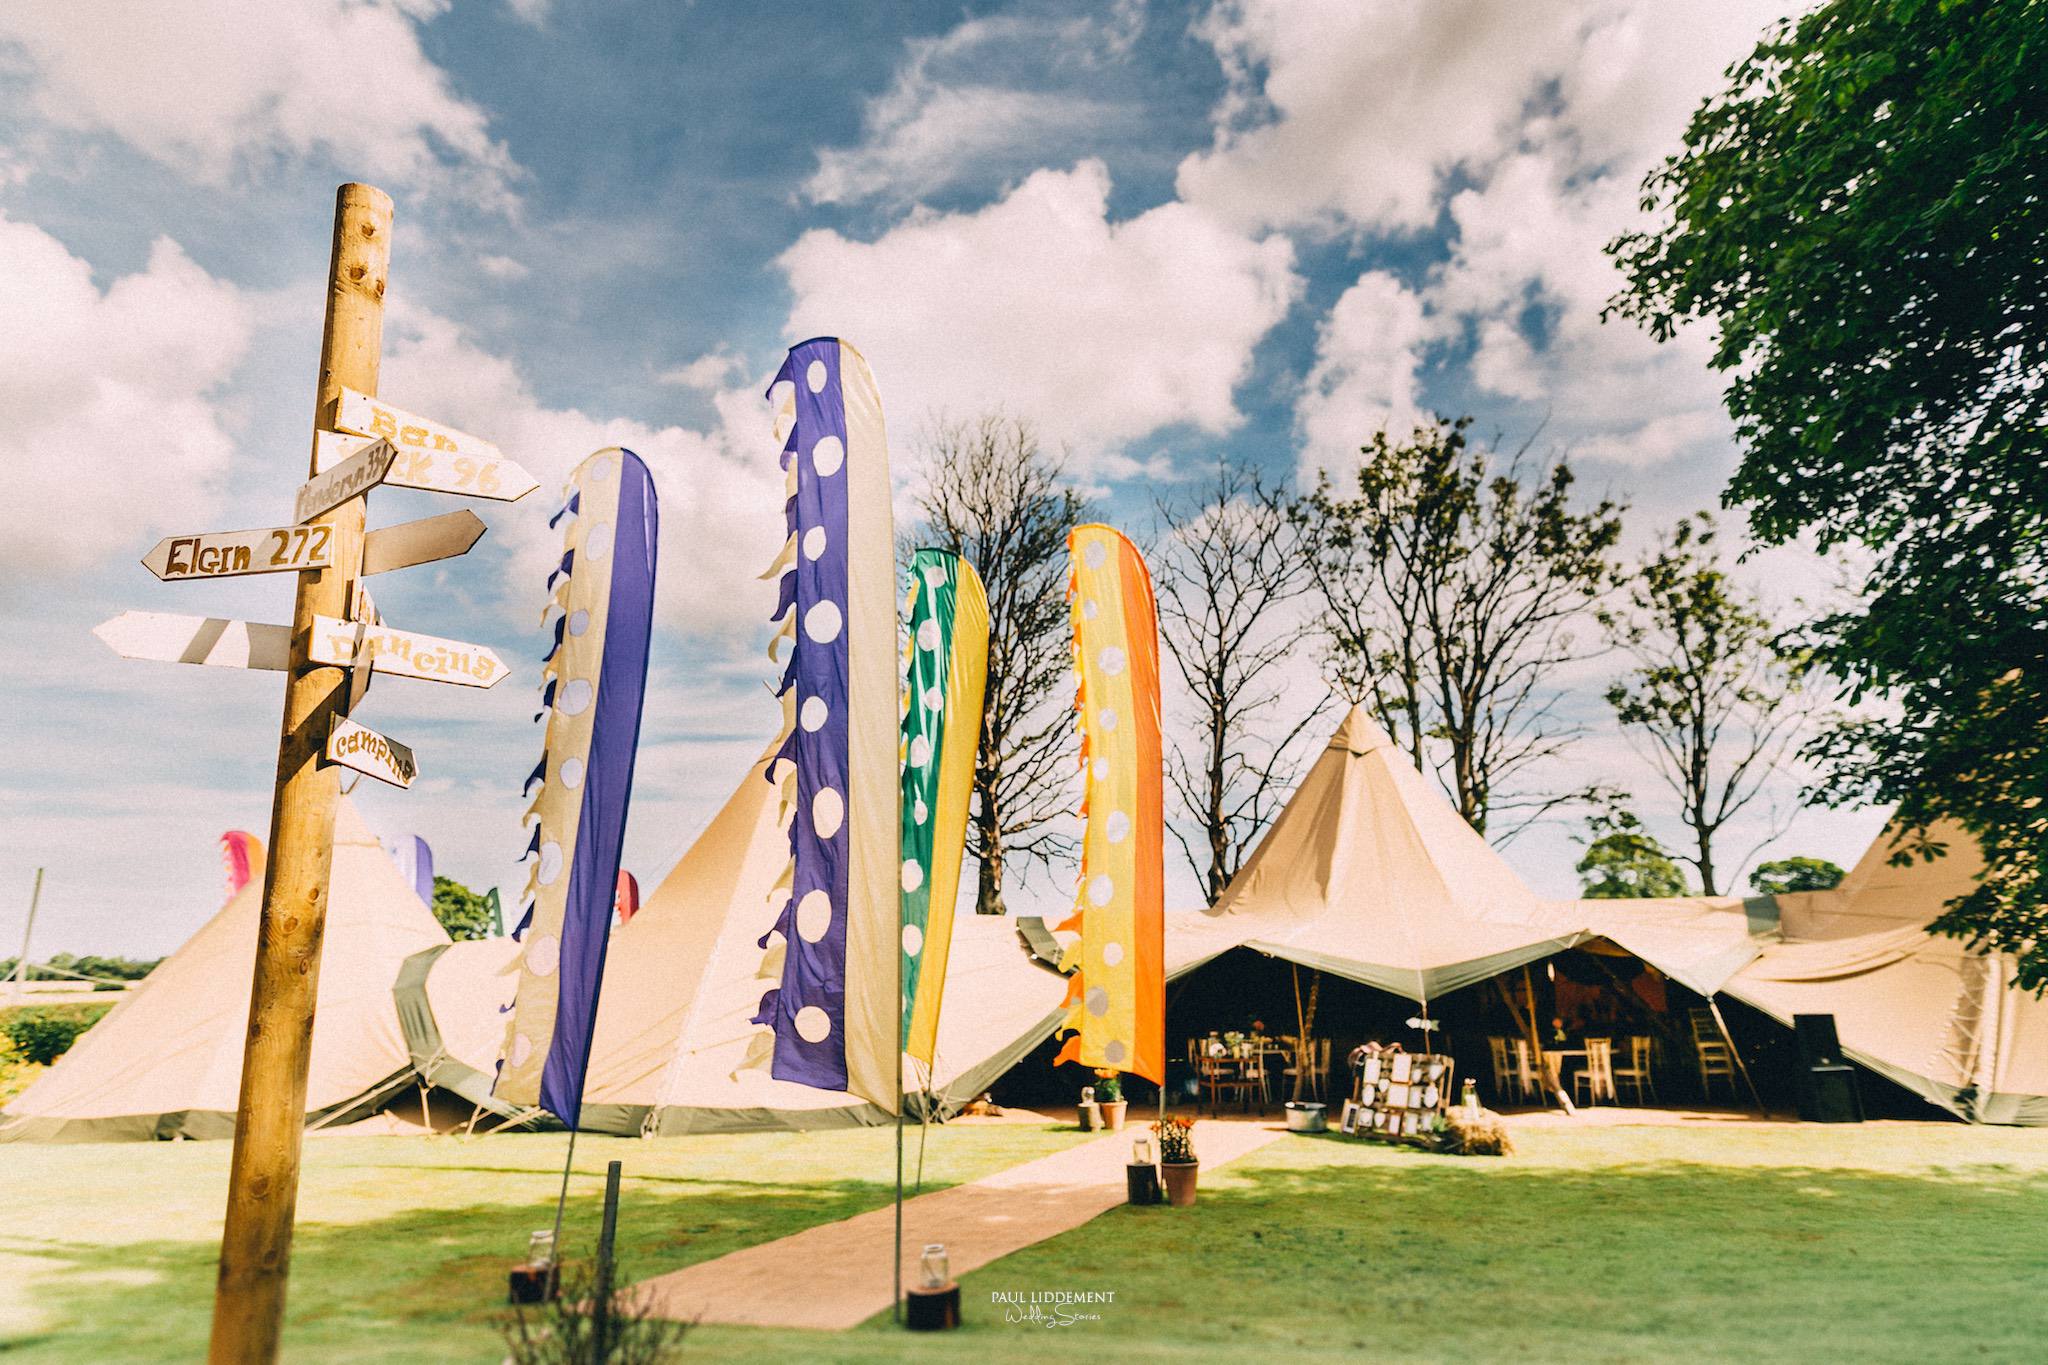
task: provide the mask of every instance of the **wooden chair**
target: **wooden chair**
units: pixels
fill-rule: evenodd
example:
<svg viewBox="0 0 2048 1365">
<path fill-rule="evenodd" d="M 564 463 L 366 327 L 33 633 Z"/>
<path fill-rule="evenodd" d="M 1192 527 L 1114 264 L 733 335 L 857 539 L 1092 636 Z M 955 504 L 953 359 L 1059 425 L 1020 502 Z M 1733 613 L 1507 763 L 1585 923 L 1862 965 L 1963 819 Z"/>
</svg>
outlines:
<svg viewBox="0 0 2048 1365">
<path fill-rule="evenodd" d="M 1690 1015 L 1703 1099 L 1711 1099 L 1713 1081 L 1725 1080 L 1729 1087 L 1731 1099 L 1739 1099 L 1736 1070 L 1732 1047 L 1721 1031 L 1710 1009 L 1693 1009 Z"/>
<path fill-rule="evenodd" d="M 1542 1103 L 1545 1092 L 1540 1060 L 1535 1055 L 1526 1038 L 1517 1037 L 1511 1040 L 1515 1084 L 1523 1098 Z"/>
<path fill-rule="evenodd" d="M 1624 1085 L 1631 1087 L 1636 1105 L 1640 1105 L 1657 1102 L 1657 1096 L 1654 1083 L 1652 1056 L 1652 1038 L 1639 1035 L 1627 1038 L 1629 1054 L 1628 1065 L 1612 1067 L 1612 1076 L 1617 1086 Z"/>
<path fill-rule="evenodd" d="M 1501 1036 L 1488 1037 L 1492 1070 L 1492 1086 L 1495 1096 L 1502 1102 L 1519 1102 L 1522 1098 L 1520 1083 L 1514 1065 L 1509 1039 Z"/>
<path fill-rule="evenodd" d="M 1326 1088 L 1331 1055 L 1331 1041 L 1328 1037 L 1309 1041 L 1310 1065 L 1308 1093 L 1315 1101 L 1327 1101 Z M 1286 1063 L 1281 1070 L 1282 1087 L 1290 1100 L 1293 1096 L 1295 1082 L 1300 1070 L 1298 1055 L 1291 1050 L 1280 1054 Z"/>
<path fill-rule="evenodd" d="M 1599 1102 L 1603 1098 L 1618 1105 L 1612 1061 L 1612 1040 L 1608 1038 L 1589 1038 L 1585 1040 L 1585 1064 L 1573 1077 L 1573 1088 L 1579 1103 L 1588 1105 Z"/>
</svg>

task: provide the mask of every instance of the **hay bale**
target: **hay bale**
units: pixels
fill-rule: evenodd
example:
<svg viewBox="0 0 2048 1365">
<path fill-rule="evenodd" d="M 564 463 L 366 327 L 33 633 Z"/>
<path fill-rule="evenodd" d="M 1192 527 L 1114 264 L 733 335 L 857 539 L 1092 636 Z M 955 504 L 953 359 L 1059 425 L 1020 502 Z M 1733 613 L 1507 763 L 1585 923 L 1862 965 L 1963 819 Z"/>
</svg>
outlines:
<svg viewBox="0 0 2048 1365">
<path fill-rule="evenodd" d="M 1439 1149 L 1450 1154 L 1503 1156 L 1512 1154 L 1513 1147 L 1504 1123 L 1499 1115 L 1489 1110 L 1481 1110 L 1475 1118 L 1460 1109 L 1454 1109 L 1446 1116 L 1445 1125 L 1439 1135 Z"/>
</svg>

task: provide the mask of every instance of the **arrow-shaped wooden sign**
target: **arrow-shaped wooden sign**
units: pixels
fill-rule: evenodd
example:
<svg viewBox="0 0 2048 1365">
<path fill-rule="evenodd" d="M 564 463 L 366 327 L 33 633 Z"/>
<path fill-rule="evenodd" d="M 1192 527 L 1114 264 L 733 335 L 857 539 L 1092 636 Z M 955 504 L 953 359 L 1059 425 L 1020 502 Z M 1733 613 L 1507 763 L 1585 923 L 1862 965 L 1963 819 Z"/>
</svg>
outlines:
<svg viewBox="0 0 2048 1365">
<path fill-rule="evenodd" d="M 301 486 L 295 499 L 294 520 L 303 524 L 353 498 L 365 493 L 383 481 L 398 453 L 396 447 L 387 440 L 379 440 L 367 445 L 350 457 L 314 476 Z"/>
<path fill-rule="evenodd" d="M 384 482 L 391 485 L 513 502 L 537 488 L 539 483 L 517 463 L 506 458 L 496 444 L 344 387 L 336 406 L 334 427 L 359 438 L 390 440 L 400 451 L 400 458 Z"/>
<path fill-rule="evenodd" d="M 366 576 L 405 568 L 465 554 L 485 534 L 485 524 L 471 510 L 462 510 L 369 531 L 365 539 L 361 572 Z"/>
<path fill-rule="evenodd" d="M 409 788 L 417 773 L 413 751 L 407 746 L 337 714 L 332 721 L 324 752 L 327 760 L 402 788 Z"/>
<path fill-rule="evenodd" d="M 358 647 L 374 671 L 458 685 L 489 688 L 510 674 L 502 659 L 487 647 L 408 631 L 315 615 L 308 656 L 317 663 L 349 667 L 358 663 Z"/>
<path fill-rule="evenodd" d="M 121 657 L 158 661 L 281 671 L 289 666 L 290 627 L 188 615 L 131 611 L 104 621 L 93 632 Z"/>
<path fill-rule="evenodd" d="M 140 562 L 161 580 L 168 581 L 322 569 L 331 565 L 331 526 L 299 526 L 172 536 L 160 541 Z"/>
<path fill-rule="evenodd" d="M 332 425 L 336 430 L 364 437 L 389 439 L 402 450 L 419 450 L 491 460 L 503 459 L 502 452 L 491 442 L 418 415 L 345 386 L 341 388 Z"/>
<path fill-rule="evenodd" d="M 384 467 L 375 482 L 385 485 L 507 501 L 518 501 L 539 486 L 538 481 L 519 464 L 501 456 L 488 457 L 418 449 L 399 449 L 394 462 Z M 327 479 L 339 479 L 370 451 L 391 445 L 389 438 L 369 438 L 341 433 L 317 432 L 322 472 L 305 486 L 300 496 L 313 500 L 310 491 Z M 352 488 L 328 506 L 375 485 L 366 485 L 361 489 Z"/>
</svg>

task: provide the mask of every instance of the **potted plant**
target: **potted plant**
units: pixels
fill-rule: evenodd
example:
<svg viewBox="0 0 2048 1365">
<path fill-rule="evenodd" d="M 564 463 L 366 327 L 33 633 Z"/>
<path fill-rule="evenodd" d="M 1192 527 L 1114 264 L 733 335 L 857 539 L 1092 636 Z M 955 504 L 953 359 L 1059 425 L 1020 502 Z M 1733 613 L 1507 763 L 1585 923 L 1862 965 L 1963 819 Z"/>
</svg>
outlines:
<svg viewBox="0 0 2048 1365">
<path fill-rule="evenodd" d="M 1180 1208 L 1191 1205 L 1196 1201 L 1198 1164 L 1192 1143 L 1191 1131 L 1195 1121 L 1175 1116 L 1170 1116 L 1152 1125 L 1158 1137 L 1162 1175 L 1169 1203 Z"/>
<path fill-rule="evenodd" d="M 1098 1080 L 1095 1090 L 1095 1098 L 1101 1114 L 1104 1126 L 1110 1131 L 1120 1131 L 1124 1123 L 1128 1105 L 1121 1092 L 1120 1073 L 1112 1069 L 1099 1069 L 1096 1073 Z"/>
</svg>

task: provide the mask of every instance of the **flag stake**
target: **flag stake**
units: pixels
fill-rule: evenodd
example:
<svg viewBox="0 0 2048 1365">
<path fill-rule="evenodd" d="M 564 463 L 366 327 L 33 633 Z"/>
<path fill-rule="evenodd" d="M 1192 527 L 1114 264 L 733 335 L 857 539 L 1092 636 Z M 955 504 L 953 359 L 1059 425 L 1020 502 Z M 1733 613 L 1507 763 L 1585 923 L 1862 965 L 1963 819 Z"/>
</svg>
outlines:
<svg viewBox="0 0 2048 1365">
<path fill-rule="evenodd" d="M 274 1361 L 278 1355 L 300 1168 L 307 1079 L 332 858 L 332 839 L 338 790 L 338 771 L 319 762 L 330 720 L 348 697 L 348 670 L 311 664 L 306 651 L 315 615 L 345 616 L 362 555 L 365 507 L 359 494 L 316 519 L 332 531 L 330 567 L 298 574 L 270 832 L 209 1353 L 216 1365 Z M 314 425 L 319 429 L 344 386 L 374 393 L 378 379 L 392 212 L 391 198 L 371 186 L 350 183 L 337 191 Z"/>
</svg>

